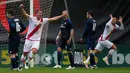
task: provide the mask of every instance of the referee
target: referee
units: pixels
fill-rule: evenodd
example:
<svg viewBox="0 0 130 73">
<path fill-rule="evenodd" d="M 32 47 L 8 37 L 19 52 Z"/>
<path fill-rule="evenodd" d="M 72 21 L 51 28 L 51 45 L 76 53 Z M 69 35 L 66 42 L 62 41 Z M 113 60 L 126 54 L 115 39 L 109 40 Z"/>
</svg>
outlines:
<svg viewBox="0 0 130 73">
<path fill-rule="evenodd" d="M 8 50 L 11 60 L 11 70 L 17 70 L 19 62 L 18 59 L 18 49 L 20 42 L 20 33 L 24 31 L 26 29 L 22 23 L 21 23 L 19 18 L 15 17 L 14 14 L 13 10 L 9 10 L 7 13 L 7 16 L 10 30 L 9 33 L 9 39 L 8 44 L 9 50 Z"/>
</svg>

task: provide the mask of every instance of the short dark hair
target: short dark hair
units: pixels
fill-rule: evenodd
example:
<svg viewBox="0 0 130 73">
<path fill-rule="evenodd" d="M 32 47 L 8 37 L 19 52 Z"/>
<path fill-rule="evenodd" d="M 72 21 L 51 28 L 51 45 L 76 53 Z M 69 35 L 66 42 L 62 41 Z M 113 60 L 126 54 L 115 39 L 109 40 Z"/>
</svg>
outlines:
<svg viewBox="0 0 130 73">
<path fill-rule="evenodd" d="M 42 10 L 37 9 L 36 12 L 36 14 L 40 11 Z"/>
<path fill-rule="evenodd" d="M 87 13 L 91 15 L 93 18 L 94 15 L 92 11 L 88 11 Z"/>
<path fill-rule="evenodd" d="M 8 13 L 9 14 L 12 16 L 14 16 L 14 11 L 13 10 L 9 10 Z"/>
</svg>

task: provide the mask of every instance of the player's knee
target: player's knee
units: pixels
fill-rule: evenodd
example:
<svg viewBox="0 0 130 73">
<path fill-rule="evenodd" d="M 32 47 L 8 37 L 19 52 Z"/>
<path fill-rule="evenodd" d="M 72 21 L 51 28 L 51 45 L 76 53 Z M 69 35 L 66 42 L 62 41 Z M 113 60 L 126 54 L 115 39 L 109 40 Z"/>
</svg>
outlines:
<svg viewBox="0 0 130 73">
<path fill-rule="evenodd" d="M 117 47 L 114 45 L 112 45 L 111 49 L 116 50 L 117 50 Z"/>
<path fill-rule="evenodd" d="M 88 50 L 89 55 L 91 53 L 93 53 L 93 50 Z"/>
<path fill-rule="evenodd" d="M 28 52 L 24 52 L 23 55 L 26 56 L 28 55 Z"/>
<path fill-rule="evenodd" d="M 95 49 L 94 50 L 93 52 L 96 54 L 100 53 L 100 51 Z"/>
<path fill-rule="evenodd" d="M 37 49 L 35 48 L 32 49 L 33 54 L 36 54 L 37 53 Z"/>
<path fill-rule="evenodd" d="M 57 49 L 58 52 L 61 52 L 61 48 L 59 46 Z"/>
</svg>

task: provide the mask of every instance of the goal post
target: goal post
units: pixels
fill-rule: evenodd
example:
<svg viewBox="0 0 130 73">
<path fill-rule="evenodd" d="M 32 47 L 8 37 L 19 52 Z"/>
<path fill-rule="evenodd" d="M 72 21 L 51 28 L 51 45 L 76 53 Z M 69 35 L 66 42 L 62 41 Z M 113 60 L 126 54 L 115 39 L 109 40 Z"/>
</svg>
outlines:
<svg viewBox="0 0 130 73">
<path fill-rule="evenodd" d="M 30 1 L 30 15 L 32 15 L 33 17 L 34 12 L 33 9 L 33 4 L 34 6 L 33 2 L 35 1 L 31 0 Z M 34 67 L 34 59 L 33 59 L 31 60 L 30 61 L 30 67 Z"/>
<path fill-rule="evenodd" d="M 66 9 L 68 13 L 69 19 L 71 19 L 70 16 L 68 7 L 67 0 L 64 0 L 64 4 Z M 73 48 L 76 49 L 75 41 L 74 36 L 72 38 Z"/>
<path fill-rule="evenodd" d="M 51 11 L 53 4 L 54 0 L 30 0 L 30 14 L 33 15 L 34 15 L 36 10 L 38 9 L 42 10 L 43 14 L 43 17 L 48 18 L 50 17 Z M 43 28 L 41 37 L 41 41 L 40 45 L 41 45 L 43 46 L 39 48 L 39 51 L 37 55 L 42 55 L 40 54 L 46 53 L 47 40 L 48 30 L 48 25 L 50 23 L 45 24 Z M 36 61 L 35 58 L 31 60 L 30 63 L 30 67 L 34 67 L 35 61 Z"/>
</svg>

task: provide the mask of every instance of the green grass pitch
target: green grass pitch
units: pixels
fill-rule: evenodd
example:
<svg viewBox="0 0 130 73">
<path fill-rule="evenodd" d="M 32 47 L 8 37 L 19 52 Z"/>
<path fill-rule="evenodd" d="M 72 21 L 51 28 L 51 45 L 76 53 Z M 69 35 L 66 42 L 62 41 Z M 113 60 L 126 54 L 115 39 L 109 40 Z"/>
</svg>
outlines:
<svg viewBox="0 0 130 73">
<path fill-rule="evenodd" d="M 50 67 L 37 67 L 33 68 L 29 68 L 28 70 L 24 69 L 23 70 L 19 72 L 20 71 L 10 71 L 9 68 L 0 68 L 0 73 L 130 73 L 130 67 L 113 67 L 103 68 L 99 68 L 91 70 L 92 69 L 79 68 L 79 67 L 73 70 L 66 70 L 65 68 L 59 69 L 54 69 Z"/>
</svg>

